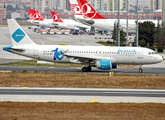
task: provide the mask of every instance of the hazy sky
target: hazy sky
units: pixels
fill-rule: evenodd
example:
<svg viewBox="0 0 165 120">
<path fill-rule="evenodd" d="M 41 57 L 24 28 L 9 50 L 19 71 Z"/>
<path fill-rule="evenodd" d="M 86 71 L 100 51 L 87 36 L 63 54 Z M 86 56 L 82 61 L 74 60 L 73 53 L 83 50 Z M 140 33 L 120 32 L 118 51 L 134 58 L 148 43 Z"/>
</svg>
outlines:
<svg viewBox="0 0 165 120">
<path fill-rule="evenodd" d="M 139 2 L 138 3 L 140 6 L 144 6 L 148 5 L 148 0 L 138 0 Z M 130 0 L 130 3 L 134 5 L 136 5 L 137 4 L 137 0 Z"/>
</svg>

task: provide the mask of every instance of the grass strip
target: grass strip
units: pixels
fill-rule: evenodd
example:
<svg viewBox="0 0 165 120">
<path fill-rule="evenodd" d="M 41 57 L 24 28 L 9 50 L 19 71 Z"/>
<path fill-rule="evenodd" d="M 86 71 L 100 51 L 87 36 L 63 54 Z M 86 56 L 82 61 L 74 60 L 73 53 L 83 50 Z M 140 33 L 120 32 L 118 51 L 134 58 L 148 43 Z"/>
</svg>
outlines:
<svg viewBox="0 0 165 120">
<path fill-rule="evenodd" d="M 165 81 L 164 76 L 160 76 L 140 75 L 116 75 L 112 76 L 100 74 L 75 74 L 67 73 L 69 74 L 61 73 L 18 73 L 12 72 L 14 73 L 0 73 L 0 86 L 7 87 L 61 87 L 80 88 L 123 88 L 142 89 L 165 89 Z"/>
<path fill-rule="evenodd" d="M 123 104 L 125 103 L 112 104 L 88 103 L 50 103 L 52 102 L 46 103 L 37 103 L 9 102 L 4 102 L 0 103 L 0 119 L 3 120 L 55 120 L 164 120 L 165 116 L 165 104 L 154 104 L 150 103 L 146 104 L 133 104 L 129 103 Z"/>
</svg>

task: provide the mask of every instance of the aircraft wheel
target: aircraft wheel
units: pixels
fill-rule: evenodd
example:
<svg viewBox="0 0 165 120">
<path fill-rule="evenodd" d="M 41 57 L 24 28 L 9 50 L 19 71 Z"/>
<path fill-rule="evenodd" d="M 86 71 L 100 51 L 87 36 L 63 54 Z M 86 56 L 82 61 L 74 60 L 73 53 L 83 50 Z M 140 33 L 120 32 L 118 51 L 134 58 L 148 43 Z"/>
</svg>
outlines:
<svg viewBox="0 0 165 120">
<path fill-rule="evenodd" d="M 87 67 L 83 67 L 82 70 L 82 72 L 87 72 Z"/>
<path fill-rule="evenodd" d="M 91 66 L 88 66 L 87 69 L 87 71 L 91 72 L 92 69 Z"/>
<path fill-rule="evenodd" d="M 143 73 L 143 69 L 139 69 L 139 73 Z"/>
</svg>

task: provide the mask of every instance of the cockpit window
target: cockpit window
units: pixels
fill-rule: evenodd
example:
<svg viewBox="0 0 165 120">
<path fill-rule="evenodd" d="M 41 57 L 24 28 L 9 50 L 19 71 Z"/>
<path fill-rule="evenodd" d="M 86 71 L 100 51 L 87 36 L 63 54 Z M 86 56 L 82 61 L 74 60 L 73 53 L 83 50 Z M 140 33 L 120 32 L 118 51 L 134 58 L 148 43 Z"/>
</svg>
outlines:
<svg viewBox="0 0 165 120">
<path fill-rule="evenodd" d="M 157 53 L 155 52 L 149 52 L 149 55 L 153 55 Z"/>
</svg>

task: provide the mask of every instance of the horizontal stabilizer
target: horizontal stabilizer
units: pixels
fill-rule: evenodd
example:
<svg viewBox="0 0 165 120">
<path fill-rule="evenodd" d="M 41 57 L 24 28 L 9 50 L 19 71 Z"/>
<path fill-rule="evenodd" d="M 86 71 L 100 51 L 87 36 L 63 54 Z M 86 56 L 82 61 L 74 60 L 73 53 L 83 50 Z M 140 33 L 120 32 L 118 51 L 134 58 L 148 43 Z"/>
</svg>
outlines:
<svg viewBox="0 0 165 120">
<path fill-rule="evenodd" d="M 12 52 L 12 50 L 20 52 L 23 52 L 25 50 L 21 48 L 17 48 L 13 46 L 6 46 L 8 47 L 3 47 L 3 50 L 10 52 Z"/>
</svg>

